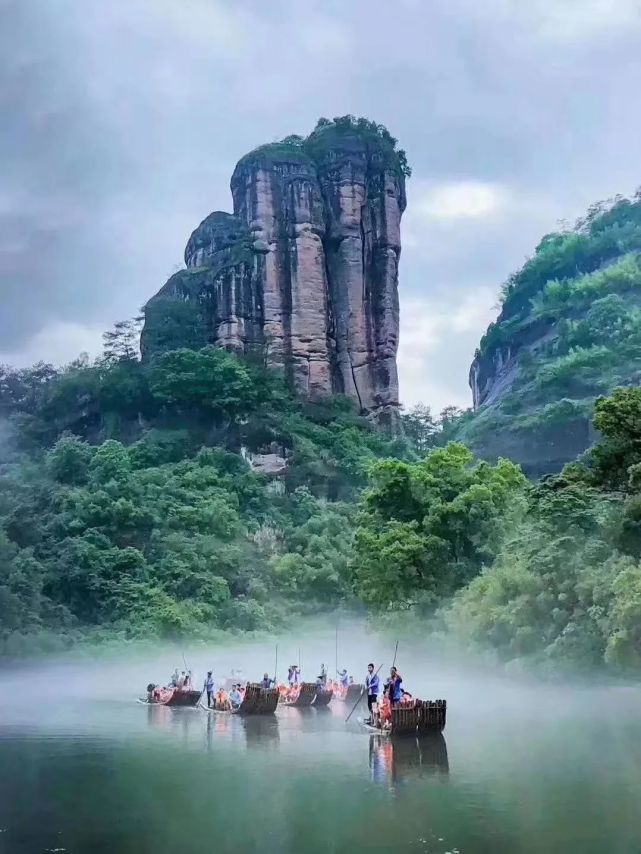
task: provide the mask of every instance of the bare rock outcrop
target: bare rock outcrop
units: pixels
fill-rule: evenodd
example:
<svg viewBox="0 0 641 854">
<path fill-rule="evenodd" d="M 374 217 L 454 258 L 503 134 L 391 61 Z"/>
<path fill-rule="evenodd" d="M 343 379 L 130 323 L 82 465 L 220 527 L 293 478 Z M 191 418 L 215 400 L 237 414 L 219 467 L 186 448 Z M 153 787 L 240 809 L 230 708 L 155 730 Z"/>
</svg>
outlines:
<svg viewBox="0 0 641 854">
<path fill-rule="evenodd" d="M 400 220 L 405 207 L 405 158 L 385 129 L 370 122 L 349 118 L 321 123 L 307 139 L 293 137 L 255 149 L 239 161 L 231 180 L 234 213 L 212 212 L 191 235 L 184 254 L 187 269 L 175 274 L 147 305 L 142 344 L 145 359 L 158 350 L 211 343 L 242 353 L 261 346 L 272 364 L 283 369 L 292 387 L 311 400 L 337 392 L 352 396 L 360 411 L 381 420 L 395 420 L 399 404 L 396 360 L 399 321 L 398 268 L 400 253 Z"/>
</svg>

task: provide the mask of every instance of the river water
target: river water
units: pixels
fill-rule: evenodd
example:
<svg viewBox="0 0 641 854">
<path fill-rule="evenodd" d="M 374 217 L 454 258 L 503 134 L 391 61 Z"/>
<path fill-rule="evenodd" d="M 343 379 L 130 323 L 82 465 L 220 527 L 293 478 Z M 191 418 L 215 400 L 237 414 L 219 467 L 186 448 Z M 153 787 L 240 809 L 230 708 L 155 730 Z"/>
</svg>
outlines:
<svg viewBox="0 0 641 854">
<path fill-rule="evenodd" d="M 172 852 L 421 852 L 457 854 L 555 852 L 630 854 L 641 850 L 641 691 L 633 686 L 552 685 L 503 676 L 439 658 L 418 645 L 411 656 L 399 654 L 399 668 L 416 696 L 448 699 L 448 721 L 443 738 L 389 742 L 367 734 L 356 720 L 345 725 L 346 707 L 334 701 L 328 711 L 280 709 L 274 719 L 240 719 L 209 715 L 202 711 L 143 706 L 135 701 L 148 681 L 162 681 L 180 661 L 174 652 L 101 663 L 59 664 L 2 672 L 0 702 L 0 853 L 64 852 L 136 854 Z M 190 665 L 201 677 L 209 665 L 220 675 L 239 664 L 249 677 L 258 677 L 273 664 L 273 651 L 245 645 L 208 654 L 189 652 Z M 340 663 L 359 673 L 370 657 L 390 655 L 383 642 L 350 642 Z M 328 637 L 303 649 L 304 660 L 320 662 L 317 653 L 328 648 Z M 298 653 L 290 641 L 288 653 L 294 661 Z"/>
</svg>

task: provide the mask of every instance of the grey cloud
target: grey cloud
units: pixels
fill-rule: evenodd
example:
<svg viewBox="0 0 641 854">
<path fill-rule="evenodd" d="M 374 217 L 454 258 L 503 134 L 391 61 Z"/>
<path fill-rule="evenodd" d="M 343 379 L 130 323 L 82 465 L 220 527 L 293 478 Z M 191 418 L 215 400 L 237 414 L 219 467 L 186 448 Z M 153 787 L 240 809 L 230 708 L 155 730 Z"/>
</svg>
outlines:
<svg viewBox="0 0 641 854">
<path fill-rule="evenodd" d="M 619 0 L 615 14 L 599 1 L 435 0 L 431 1 L 327 0 L 225 3 L 220 0 L 29 0 L 0 0 L 0 105 L 3 117 L 0 145 L 3 179 L 0 188 L 0 352 L 24 349 L 31 338 L 64 321 L 96 327 L 133 314 L 180 262 L 188 232 L 212 209 L 230 207 L 228 183 L 235 161 L 247 150 L 264 141 L 311 129 L 318 115 L 365 114 L 387 124 L 407 151 L 417 184 L 472 179 L 499 183 L 523 201 L 510 217 L 441 224 L 419 223 L 420 247 L 406 247 L 402 262 L 402 296 L 430 294 L 455 301 L 479 286 L 496 288 L 561 217 L 572 220 L 593 200 L 634 189 L 641 181 L 637 150 L 641 122 L 633 108 L 641 77 L 635 0 Z M 441 342 L 425 368 L 446 364 L 453 394 L 460 396 L 467 379 L 458 342 L 466 331 Z"/>
</svg>

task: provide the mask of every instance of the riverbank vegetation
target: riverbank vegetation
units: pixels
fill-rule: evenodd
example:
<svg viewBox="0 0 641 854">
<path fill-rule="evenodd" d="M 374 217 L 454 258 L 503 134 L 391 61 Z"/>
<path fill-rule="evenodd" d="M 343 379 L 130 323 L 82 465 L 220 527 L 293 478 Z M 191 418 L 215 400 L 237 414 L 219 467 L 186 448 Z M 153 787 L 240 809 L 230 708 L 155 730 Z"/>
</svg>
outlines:
<svg viewBox="0 0 641 854">
<path fill-rule="evenodd" d="M 602 438 L 593 449 L 558 475 L 528 483 L 518 466 L 505 459 L 493 464 L 477 460 L 465 445 L 450 440 L 457 414 L 448 409 L 436 420 L 424 407 L 402 416 L 407 430 L 401 439 L 383 435 L 341 398 L 313 405 L 296 400 L 260 359 L 241 360 L 216 348 L 172 351 L 144 364 L 132 346 L 135 326 L 124 323 L 109 336 L 104 356 L 92 364 L 84 358 L 60 370 L 42 364 L 28 370 L 3 369 L 0 375 L 0 410 L 3 420 L 0 473 L 0 610 L 2 654 L 13 655 L 90 638 L 157 638 L 206 637 L 217 631 L 243 632 L 275 629 L 296 615 L 353 606 L 381 614 L 408 611 L 474 649 L 491 647 L 502 660 L 561 666 L 640 667 L 641 654 L 641 389 L 623 388 L 596 403 L 595 425 Z"/>
<path fill-rule="evenodd" d="M 408 443 L 388 439 L 355 413 L 346 398 L 311 406 L 296 400 L 260 361 L 245 361 L 216 348 L 168 352 L 147 365 L 135 355 L 135 326 L 123 323 L 108 338 L 105 355 L 94 364 L 82 359 L 60 371 L 43 364 L 29 370 L 4 369 L 0 377 L 0 410 L 4 424 L 0 484 L 0 622 L 5 653 L 16 653 L 38 641 L 73 642 L 77 637 L 109 629 L 127 638 L 196 635 L 214 627 L 236 631 L 269 629 L 290 614 L 353 599 L 349 565 L 355 496 L 365 483 L 368 463 L 384 456 L 413 455 Z M 279 465 L 278 478 L 263 473 L 265 461 Z"/>
</svg>

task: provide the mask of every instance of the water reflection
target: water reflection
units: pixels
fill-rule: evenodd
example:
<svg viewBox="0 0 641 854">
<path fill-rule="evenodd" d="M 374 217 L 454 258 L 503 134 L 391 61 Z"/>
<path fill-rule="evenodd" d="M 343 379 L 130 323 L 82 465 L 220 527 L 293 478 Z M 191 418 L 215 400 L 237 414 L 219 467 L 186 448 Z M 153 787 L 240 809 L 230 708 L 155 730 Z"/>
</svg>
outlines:
<svg viewBox="0 0 641 854">
<path fill-rule="evenodd" d="M 242 718 L 242 725 L 245 733 L 247 748 L 274 749 L 278 748 L 280 743 L 279 723 L 277 716 L 257 716 L 255 717 L 246 717 Z"/>
<path fill-rule="evenodd" d="M 389 785 L 395 785 L 407 783 L 414 778 L 428 776 L 441 776 L 446 777 L 449 773 L 449 765 L 446 741 L 441 733 L 424 737 L 394 738 L 374 734 L 370 736 L 369 751 L 369 758 L 371 777 L 374 782 Z"/>
</svg>

